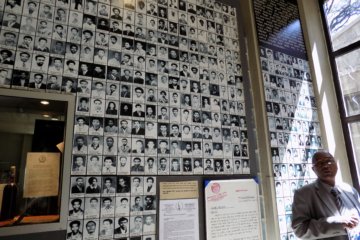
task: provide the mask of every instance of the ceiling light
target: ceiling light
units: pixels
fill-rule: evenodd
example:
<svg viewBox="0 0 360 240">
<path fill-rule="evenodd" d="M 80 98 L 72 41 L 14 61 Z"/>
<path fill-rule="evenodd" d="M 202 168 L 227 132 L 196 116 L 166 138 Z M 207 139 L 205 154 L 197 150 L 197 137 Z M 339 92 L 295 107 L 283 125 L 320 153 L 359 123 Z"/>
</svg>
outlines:
<svg viewBox="0 0 360 240">
<path fill-rule="evenodd" d="M 49 105 L 49 101 L 44 100 L 43 99 L 40 103 L 44 105 Z"/>
<path fill-rule="evenodd" d="M 43 117 L 48 118 L 50 117 L 50 115 L 44 114 Z"/>
</svg>

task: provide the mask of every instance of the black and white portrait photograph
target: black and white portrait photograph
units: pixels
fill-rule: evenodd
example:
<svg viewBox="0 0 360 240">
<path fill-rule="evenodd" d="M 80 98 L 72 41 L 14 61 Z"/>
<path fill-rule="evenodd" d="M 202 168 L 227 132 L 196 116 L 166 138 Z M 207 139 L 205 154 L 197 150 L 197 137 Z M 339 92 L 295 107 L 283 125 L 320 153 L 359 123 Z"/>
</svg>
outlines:
<svg viewBox="0 0 360 240">
<path fill-rule="evenodd" d="M 169 158 L 165 157 L 158 157 L 158 175 L 168 175 L 169 173 L 170 166 L 169 165 Z"/>
</svg>

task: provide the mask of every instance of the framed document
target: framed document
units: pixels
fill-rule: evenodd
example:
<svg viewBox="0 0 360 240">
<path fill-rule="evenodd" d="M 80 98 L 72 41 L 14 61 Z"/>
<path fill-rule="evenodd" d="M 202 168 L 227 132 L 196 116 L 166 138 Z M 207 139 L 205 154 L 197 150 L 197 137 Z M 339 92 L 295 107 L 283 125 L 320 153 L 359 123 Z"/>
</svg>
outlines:
<svg viewBox="0 0 360 240">
<path fill-rule="evenodd" d="M 205 182 L 206 224 L 206 232 L 208 240 L 222 239 L 223 240 L 232 240 L 239 239 L 239 235 L 244 239 L 262 239 L 260 220 L 261 219 L 259 202 L 258 189 L 257 183 L 252 179 L 244 179 L 242 180 L 217 180 Z"/>
</svg>

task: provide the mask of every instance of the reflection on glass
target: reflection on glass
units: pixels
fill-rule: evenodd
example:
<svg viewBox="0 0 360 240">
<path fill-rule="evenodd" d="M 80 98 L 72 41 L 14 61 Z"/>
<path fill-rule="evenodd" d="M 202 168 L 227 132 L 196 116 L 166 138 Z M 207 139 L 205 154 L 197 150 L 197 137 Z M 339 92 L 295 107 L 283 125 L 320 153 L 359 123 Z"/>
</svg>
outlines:
<svg viewBox="0 0 360 240">
<path fill-rule="evenodd" d="M 342 94 L 344 96 L 344 100 L 346 109 L 347 116 L 355 115 L 360 113 L 360 53 L 360 48 L 359 50 L 353 51 L 349 53 L 336 58 L 337 67 Z"/>
<path fill-rule="evenodd" d="M 324 4 L 324 10 L 328 28 L 330 33 L 332 42 L 333 50 L 335 51 L 359 40 L 360 40 L 360 30 L 359 26 L 360 20 L 360 0 L 349 1 L 339 0 L 327 0 Z"/>
<path fill-rule="evenodd" d="M 49 104 L 42 104 L 40 99 L 0 96 L 0 227 L 34 223 L 55 222 L 59 220 L 60 206 L 60 189 L 59 182 L 62 165 L 62 150 L 61 145 L 64 141 L 65 126 L 67 103 L 60 101 L 49 101 Z"/>
<path fill-rule="evenodd" d="M 350 135 L 352 144 L 353 154 L 355 156 L 355 160 L 356 168 L 357 168 L 356 172 L 359 173 L 360 155 L 360 145 L 358 144 L 360 140 L 360 122 L 353 122 L 355 123 L 350 123 L 349 126 Z"/>
</svg>

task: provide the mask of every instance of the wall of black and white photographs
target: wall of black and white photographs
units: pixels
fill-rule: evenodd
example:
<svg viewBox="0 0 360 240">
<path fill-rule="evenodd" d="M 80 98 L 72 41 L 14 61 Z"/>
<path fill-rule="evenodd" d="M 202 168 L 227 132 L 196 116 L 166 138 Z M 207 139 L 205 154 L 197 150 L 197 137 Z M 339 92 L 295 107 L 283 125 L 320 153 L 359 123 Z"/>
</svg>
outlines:
<svg viewBox="0 0 360 240">
<path fill-rule="evenodd" d="M 316 177 L 311 168 L 311 161 L 313 153 L 322 148 L 320 128 L 312 81 L 300 21 L 298 6 L 288 1 L 280 0 L 273 1 L 255 0 L 254 7 L 260 50 L 260 60 L 262 69 L 264 89 L 266 102 L 265 103 L 267 113 L 271 150 L 272 162 L 275 185 L 277 206 L 281 240 L 296 239 L 291 227 L 292 205 L 294 191 L 302 186 L 312 182 Z"/>
<path fill-rule="evenodd" d="M 208 0 L 0 0 L 0 87 L 55 93 L 76 94 L 77 99 L 71 177 L 71 196 L 67 239 L 110 239 L 114 238 L 129 239 L 156 239 L 156 175 L 250 174 L 247 131 L 236 14 L 235 7 Z"/>
</svg>

